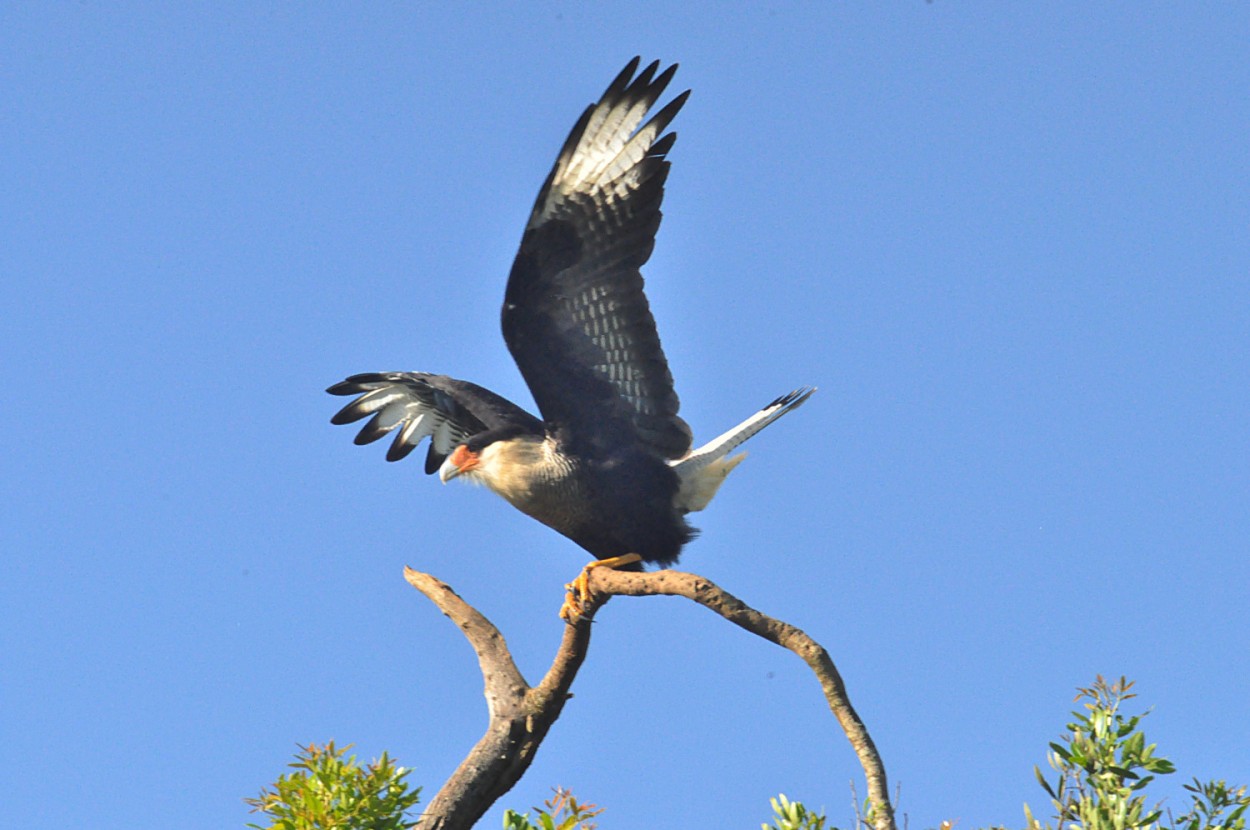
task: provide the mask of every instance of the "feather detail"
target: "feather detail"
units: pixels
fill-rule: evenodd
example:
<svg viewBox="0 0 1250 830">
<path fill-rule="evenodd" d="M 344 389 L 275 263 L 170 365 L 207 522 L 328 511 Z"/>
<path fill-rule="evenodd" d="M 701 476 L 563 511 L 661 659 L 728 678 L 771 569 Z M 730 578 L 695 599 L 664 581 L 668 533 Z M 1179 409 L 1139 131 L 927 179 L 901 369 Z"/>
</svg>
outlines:
<svg viewBox="0 0 1250 830">
<path fill-rule="evenodd" d="M 669 462 L 678 474 L 680 485 L 674 505 L 683 512 L 696 512 L 704 509 L 710 502 L 729 473 L 746 457 L 746 453 L 727 457 L 735 448 L 784 415 L 800 406 L 816 391 L 815 387 L 803 387 L 778 398 L 739 424 L 680 459 Z"/>
<path fill-rule="evenodd" d="M 658 61 L 638 72 L 639 60 L 635 57 L 608 87 L 599 101 L 586 110 L 569 135 L 537 199 L 510 274 L 502 316 L 504 338 L 546 421 L 560 424 L 585 446 L 607 446 L 634 440 L 662 459 L 677 458 L 689 451 L 692 434 L 678 414 L 679 401 L 643 287 L 640 269 L 650 256 L 661 219 L 660 207 L 669 166 L 666 156 L 677 136 L 663 133 L 686 101 L 688 92 L 675 97 L 647 121 L 647 115 L 670 83 L 677 66 L 659 71 Z"/>
</svg>

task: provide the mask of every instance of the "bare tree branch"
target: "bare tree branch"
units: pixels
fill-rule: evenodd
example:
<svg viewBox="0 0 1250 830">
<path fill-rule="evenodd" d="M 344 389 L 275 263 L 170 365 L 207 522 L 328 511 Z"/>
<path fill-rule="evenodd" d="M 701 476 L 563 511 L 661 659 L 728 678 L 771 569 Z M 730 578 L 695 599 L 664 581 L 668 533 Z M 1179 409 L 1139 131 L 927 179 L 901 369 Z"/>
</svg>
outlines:
<svg viewBox="0 0 1250 830">
<path fill-rule="evenodd" d="M 511 789 L 529 767 L 550 726 L 559 717 L 576 673 L 584 660 L 589 643 L 591 625 L 567 626 L 554 662 L 539 686 L 531 689 L 513 660 L 500 631 L 439 579 L 405 567 L 405 579 L 425 595 L 460 628 L 476 652 L 483 677 L 490 719 L 486 732 L 426 808 L 417 826 L 424 830 L 469 830 L 499 797 Z"/>
<path fill-rule="evenodd" d="M 512 658 L 502 635 L 492 623 L 455 593 L 447 584 L 427 574 L 406 567 L 404 573 L 407 581 L 424 594 L 461 629 L 475 651 L 485 683 L 485 695 L 493 717 L 498 702 L 507 702 L 528 690 L 528 686 Z"/>
<path fill-rule="evenodd" d="M 529 687 L 515 664 L 501 634 L 489 621 L 436 578 L 405 567 L 405 578 L 459 626 L 478 656 L 491 716 L 487 731 L 428 806 L 417 826 L 422 830 L 468 830 L 498 798 L 510 789 L 528 769 L 543 738 L 562 710 L 573 681 L 587 654 L 594 612 L 613 595 L 634 596 L 670 595 L 687 597 L 750 632 L 793 651 L 814 670 L 832 710 L 860 760 L 867 779 L 872 819 L 876 830 L 895 830 L 884 767 L 868 732 L 851 705 L 843 682 L 826 650 L 798 628 L 758 612 L 700 575 L 670 571 L 640 573 L 598 568 L 590 572 L 591 595 L 583 604 L 583 618 L 566 627 L 559 649 L 548 672 L 537 686 Z"/>
<path fill-rule="evenodd" d="M 590 587 L 593 592 L 604 595 L 643 596 L 665 595 L 687 597 L 742 628 L 793 652 L 807 663 L 820 682 L 829 706 L 855 751 L 865 772 L 872 819 L 876 830 L 895 830 L 893 810 L 889 797 L 884 765 L 867 729 L 851 704 L 843 681 L 827 651 L 803 631 L 794 626 L 759 612 L 705 578 L 694 574 L 672 571 L 643 573 L 597 568 L 590 573 Z"/>
</svg>

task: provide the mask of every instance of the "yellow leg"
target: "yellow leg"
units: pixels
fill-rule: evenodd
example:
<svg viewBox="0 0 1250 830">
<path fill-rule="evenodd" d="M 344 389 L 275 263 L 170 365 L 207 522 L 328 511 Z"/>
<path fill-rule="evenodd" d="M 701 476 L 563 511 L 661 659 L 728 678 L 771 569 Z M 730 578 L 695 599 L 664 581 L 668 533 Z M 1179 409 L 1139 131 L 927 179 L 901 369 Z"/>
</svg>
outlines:
<svg viewBox="0 0 1250 830">
<path fill-rule="evenodd" d="M 589 582 L 589 574 L 592 569 L 599 567 L 618 568 L 642 561 L 638 554 L 631 553 L 625 555 L 592 561 L 585 566 L 574 581 L 566 585 L 566 597 L 559 614 L 564 621 L 571 624 L 582 616 L 583 605 L 590 597 Z"/>
</svg>

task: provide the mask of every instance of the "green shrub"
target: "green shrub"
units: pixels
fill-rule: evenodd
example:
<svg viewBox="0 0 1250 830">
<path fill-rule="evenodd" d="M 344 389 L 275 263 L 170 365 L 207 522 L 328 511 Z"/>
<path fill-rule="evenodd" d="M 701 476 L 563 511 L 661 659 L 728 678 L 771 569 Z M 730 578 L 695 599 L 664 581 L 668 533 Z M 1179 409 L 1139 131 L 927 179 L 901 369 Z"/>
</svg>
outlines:
<svg viewBox="0 0 1250 830">
<path fill-rule="evenodd" d="M 312 743 L 305 747 L 299 747 L 295 762 L 290 764 L 296 771 L 279 777 L 272 791 L 263 789 L 257 798 L 244 800 L 257 812 L 265 814 L 270 820 L 268 825 L 248 824 L 256 830 L 406 830 L 417 823 L 406 819 L 406 812 L 418 803 L 419 788 L 410 791 L 405 780 L 411 770 L 394 765 L 386 753 L 366 767 L 358 766 L 355 756 L 344 757 L 351 745 L 338 750 L 332 741 L 322 747 Z"/>
</svg>

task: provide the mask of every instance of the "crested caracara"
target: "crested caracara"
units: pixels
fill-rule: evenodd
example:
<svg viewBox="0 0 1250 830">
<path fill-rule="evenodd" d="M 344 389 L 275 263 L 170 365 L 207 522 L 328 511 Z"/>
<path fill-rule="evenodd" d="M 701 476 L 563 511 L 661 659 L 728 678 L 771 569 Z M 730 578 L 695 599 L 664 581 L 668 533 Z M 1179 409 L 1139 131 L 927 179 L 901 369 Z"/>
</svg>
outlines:
<svg viewBox="0 0 1250 830">
<path fill-rule="evenodd" d="M 729 453 L 760 430 L 807 400 L 814 390 L 805 387 L 780 397 L 730 430 L 692 452 L 692 431 L 678 414 L 679 402 L 643 288 L 640 269 L 652 252 L 675 133 L 663 132 L 689 97 L 684 91 L 644 122 L 676 71 L 676 64 L 657 74 L 658 60 L 639 72 L 636 57 L 583 113 L 564 144 L 532 210 L 507 283 L 502 310 L 503 337 L 543 416 L 541 420 L 504 398 L 470 382 L 419 372 L 360 373 L 328 388 L 330 394 L 356 397 L 332 418 L 333 424 L 348 424 L 371 416 L 354 441 L 363 445 L 394 433 L 386 460 L 399 461 L 428 436 L 425 470 L 445 482 L 457 477 L 480 482 L 530 516 L 576 542 L 598 559 L 671 565 L 696 533 L 684 515 L 704 508 L 743 456 Z"/>
</svg>

